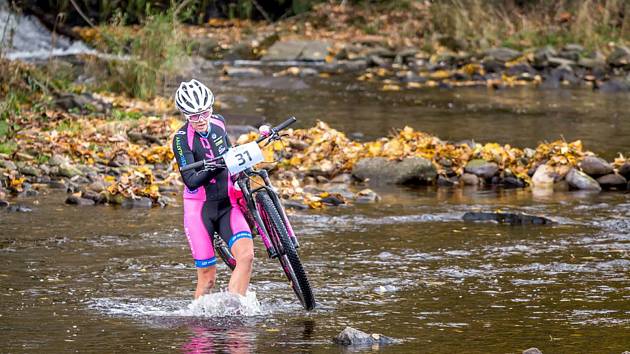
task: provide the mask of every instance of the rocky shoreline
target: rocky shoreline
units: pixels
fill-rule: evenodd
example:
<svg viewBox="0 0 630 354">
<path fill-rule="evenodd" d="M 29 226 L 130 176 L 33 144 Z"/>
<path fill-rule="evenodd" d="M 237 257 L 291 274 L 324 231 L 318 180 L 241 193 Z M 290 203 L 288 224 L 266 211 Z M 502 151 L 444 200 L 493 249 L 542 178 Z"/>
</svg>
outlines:
<svg viewBox="0 0 630 354">
<path fill-rule="evenodd" d="M 540 145 L 534 149 L 522 149 L 490 143 L 484 145 L 470 142 L 452 143 L 407 127 L 391 136 L 368 142 L 354 141 L 320 121 L 316 126 L 309 129 L 288 130 L 286 142 L 273 144 L 263 150 L 267 161 L 277 161 L 263 166 L 271 169 L 272 177 L 288 207 L 302 209 L 376 202 L 381 198 L 368 187 L 385 184 L 414 185 L 433 185 L 437 188 L 485 187 L 530 188 L 534 191 L 585 190 L 596 192 L 604 190 L 625 191 L 630 189 L 630 161 L 621 156 L 611 163 L 583 150 L 581 142 L 558 141 Z M 134 208 L 177 204 L 175 198 L 182 186 L 170 146 L 171 135 L 182 123 L 177 117 L 150 117 L 127 121 L 115 121 L 92 117 L 75 120 L 79 128 L 69 129 L 63 113 L 58 118 L 43 122 L 19 133 L 15 139 L 21 149 L 11 154 L 0 154 L 0 207 L 8 207 L 22 196 L 36 196 L 44 189 L 61 189 L 68 193 L 64 203 L 83 206 L 103 204 Z M 256 139 L 255 128 L 235 126 L 230 132 L 238 144 Z M 120 105 L 114 97 L 101 96 L 115 106 Z M 168 103 L 163 103 L 166 111 L 171 109 Z M 251 133 L 237 136 L 248 129 Z"/>
<path fill-rule="evenodd" d="M 630 92 L 630 48 L 622 45 L 613 45 L 608 56 L 598 51 L 590 51 L 577 44 L 570 44 L 558 49 L 551 46 L 521 51 L 504 47 L 492 48 L 475 53 L 459 52 L 444 50 L 429 54 L 417 48 L 392 49 L 373 43 L 335 44 L 325 41 L 285 40 L 277 42 L 261 52 L 266 53 L 260 57 L 225 55 L 232 60 L 224 61 L 223 73 L 228 77 L 238 78 L 263 76 L 264 72 L 257 67 L 261 65 L 287 67 L 276 72 L 274 76 L 292 75 L 301 77 L 318 75 L 323 77 L 340 74 L 355 74 L 358 80 L 379 84 L 382 91 L 398 91 L 408 89 L 437 88 L 448 89 L 460 87 L 486 87 L 494 89 L 528 85 L 534 85 L 544 89 L 554 89 L 562 87 L 584 87 L 603 92 Z M 197 53 L 209 59 L 212 55 Z"/>
</svg>

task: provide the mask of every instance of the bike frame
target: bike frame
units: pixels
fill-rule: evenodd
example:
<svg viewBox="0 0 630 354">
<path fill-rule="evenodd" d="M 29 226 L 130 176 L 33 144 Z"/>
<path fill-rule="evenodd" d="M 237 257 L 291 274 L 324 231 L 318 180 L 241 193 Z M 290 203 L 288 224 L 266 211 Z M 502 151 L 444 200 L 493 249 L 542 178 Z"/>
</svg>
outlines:
<svg viewBox="0 0 630 354">
<path fill-rule="evenodd" d="M 260 236 L 268 252 L 269 258 L 275 258 L 284 254 L 284 251 L 279 243 L 273 242 L 270 238 L 270 234 L 263 221 L 256 204 L 255 194 L 263 190 L 267 191 L 283 220 L 292 243 L 299 248 L 299 243 L 294 233 L 285 211 L 275 190 L 272 185 L 266 170 L 254 170 L 250 168 L 237 176 L 236 181 L 242 192 L 245 200 L 246 208 L 243 212 L 249 214 L 249 217 L 253 222 L 257 232 Z M 264 185 L 254 189 L 251 188 L 250 178 L 256 176 L 262 178 Z"/>
</svg>

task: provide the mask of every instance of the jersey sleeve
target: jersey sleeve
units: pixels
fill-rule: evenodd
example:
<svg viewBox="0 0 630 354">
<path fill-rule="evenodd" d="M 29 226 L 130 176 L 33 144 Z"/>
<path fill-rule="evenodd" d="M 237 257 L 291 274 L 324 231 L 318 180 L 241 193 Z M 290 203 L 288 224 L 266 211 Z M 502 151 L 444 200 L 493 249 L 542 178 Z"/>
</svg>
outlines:
<svg viewBox="0 0 630 354">
<path fill-rule="evenodd" d="M 178 164 L 180 168 L 186 166 L 187 164 L 195 162 L 193 153 L 187 144 L 185 132 L 178 131 L 173 140 L 173 151 Z M 194 190 L 206 184 L 220 172 L 220 170 L 208 171 L 199 171 L 193 170 L 181 171 L 180 169 L 180 174 L 184 183 L 189 190 Z"/>
</svg>

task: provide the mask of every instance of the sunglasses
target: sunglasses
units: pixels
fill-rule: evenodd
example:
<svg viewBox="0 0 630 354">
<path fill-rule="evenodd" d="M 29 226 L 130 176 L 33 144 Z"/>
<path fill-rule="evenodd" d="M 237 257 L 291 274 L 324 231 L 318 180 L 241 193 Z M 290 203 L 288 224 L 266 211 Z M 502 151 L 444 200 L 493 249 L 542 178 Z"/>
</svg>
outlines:
<svg viewBox="0 0 630 354">
<path fill-rule="evenodd" d="M 191 122 L 197 122 L 201 120 L 206 120 L 211 115 L 212 111 L 212 109 L 210 109 L 210 110 L 196 114 L 188 115 L 186 115 L 187 120 Z"/>
</svg>

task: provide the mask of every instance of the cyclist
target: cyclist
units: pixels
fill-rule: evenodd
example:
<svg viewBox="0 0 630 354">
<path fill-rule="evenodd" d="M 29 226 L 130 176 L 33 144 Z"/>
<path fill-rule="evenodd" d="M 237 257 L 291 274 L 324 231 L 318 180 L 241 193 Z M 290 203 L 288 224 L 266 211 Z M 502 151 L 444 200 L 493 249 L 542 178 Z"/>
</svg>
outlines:
<svg viewBox="0 0 630 354">
<path fill-rule="evenodd" d="M 185 231 L 197 270 L 197 284 L 194 296 L 196 299 L 207 293 L 214 287 L 216 278 L 216 261 L 212 239 L 215 232 L 225 241 L 236 261 L 236 266 L 232 273 L 228 287 L 229 292 L 245 296 L 250 280 L 254 255 L 251 231 L 237 203 L 237 198 L 242 194 L 234 186 L 227 169 L 211 164 L 205 164 L 203 168 L 180 172 L 185 185 L 183 198 Z M 230 146 L 226 131 L 224 117 L 213 112 L 214 95 L 205 85 L 194 79 L 190 81 L 181 83 L 175 94 L 175 102 L 178 109 L 186 118 L 186 122 L 176 133 L 173 139 L 173 150 L 179 166 L 183 167 L 193 162 L 215 157 L 224 154 Z"/>
</svg>

